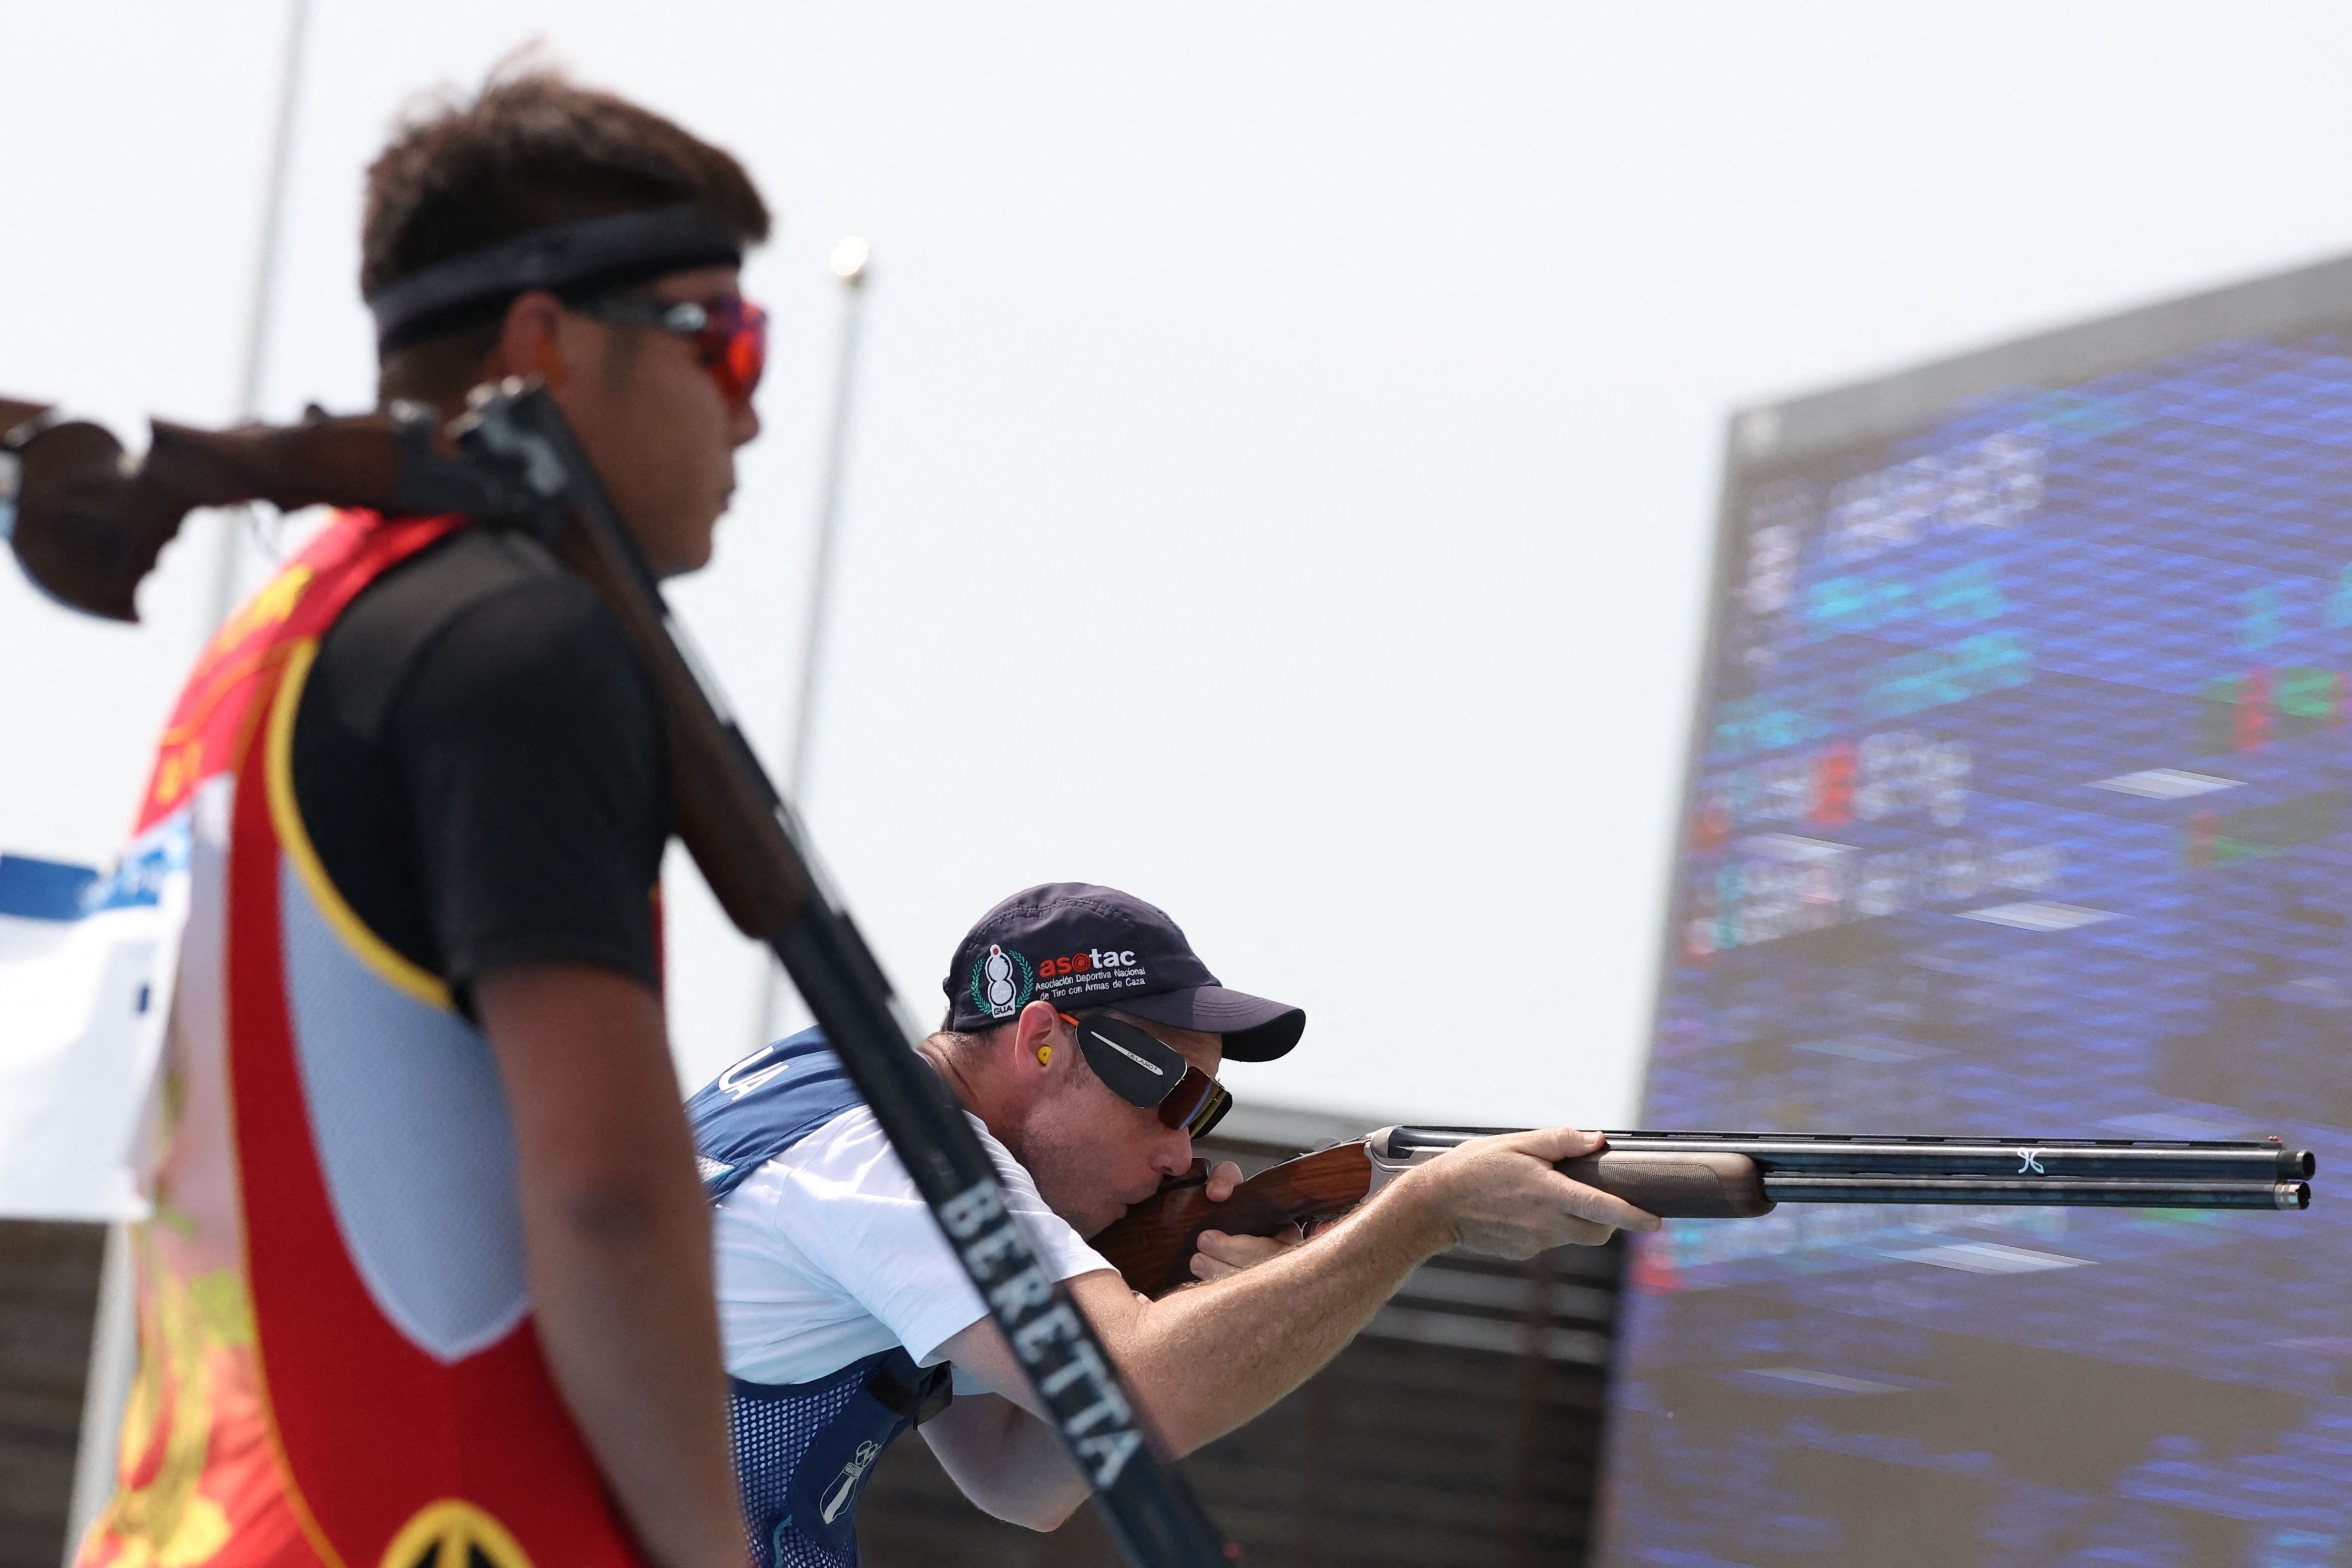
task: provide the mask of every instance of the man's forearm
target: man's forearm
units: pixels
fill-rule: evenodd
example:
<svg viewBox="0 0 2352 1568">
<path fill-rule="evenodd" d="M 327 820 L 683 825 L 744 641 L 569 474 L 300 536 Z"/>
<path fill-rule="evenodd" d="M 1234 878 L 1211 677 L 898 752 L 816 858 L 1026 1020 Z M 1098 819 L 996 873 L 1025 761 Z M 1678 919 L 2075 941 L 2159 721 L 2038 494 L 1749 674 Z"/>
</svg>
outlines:
<svg viewBox="0 0 2352 1568">
<path fill-rule="evenodd" d="M 959 1394 L 947 1410 L 919 1429 L 945 1470 L 970 1500 L 994 1517 L 1044 1531 L 1056 1527 L 1087 1500 L 1089 1486 L 1070 1458 L 1057 1432 L 1045 1420 L 1002 1396 Z"/>
<path fill-rule="evenodd" d="M 1349 1342 L 1418 1265 L 1453 1241 L 1414 1184 L 1400 1182 L 1307 1246 L 1218 1281 L 1173 1292 L 1157 1302 L 1140 1302 L 1114 1275 L 1089 1276 L 1076 1282 L 1081 1304 L 1103 1325 L 1108 1347 L 1159 1434 L 1176 1454 L 1186 1453 L 1252 1419 L 1324 1365 Z"/>
<path fill-rule="evenodd" d="M 1152 1426 L 1173 1453 L 1186 1453 L 1261 1413 L 1315 1373 L 1354 1336 L 1423 1260 L 1455 1244 L 1495 1258 L 1524 1258 L 1561 1244 L 1599 1245 L 1619 1227 L 1654 1229 L 1659 1222 L 1622 1199 L 1567 1179 L 1554 1163 L 1593 1152 L 1599 1135 L 1559 1127 L 1475 1140 L 1400 1176 L 1339 1224 L 1304 1245 L 1217 1279 L 1150 1301 L 1131 1292 L 1118 1274 L 1105 1269 L 1070 1280 L 1072 1294 L 1093 1322 Z M 948 1357 L 1033 1412 L 1045 1410 L 1002 1334 L 984 1318 L 947 1342 Z"/>
<path fill-rule="evenodd" d="M 1457 1243 L 1489 1256 L 1521 1258 L 1568 1242 L 1597 1246 L 1619 1226 L 1655 1229 L 1657 1220 L 1617 1197 L 1570 1181 L 1555 1170 L 1553 1162 L 1591 1152 L 1597 1134 L 1561 1127 L 1478 1139 L 1399 1177 L 1341 1223 L 1311 1242 L 1224 1279 L 1143 1303 L 1112 1274 L 1080 1280 L 1082 1304 L 1108 1316 L 1107 1342 L 1169 1445 L 1181 1454 L 1261 1413 L 1328 1362 L 1370 1318 L 1423 1260 Z"/>
<path fill-rule="evenodd" d="M 524 1236 L 540 1340 L 552 1375 L 601 1471 L 648 1556 L 662 1568 L 740 1568 L 747 1556 L 726 1433 L 724 1373 L 712 1298 L 709 1214 L 695 1177 L 691 1142 L 676 1091 L 658 996 L 623 974 L 582 964 L 543 964 L 492 973 L 476 986 L 477 1006 L 502 1072 L 516 1130 Z"/>
<path fill-rule="evenodd" d="M 744 1554 L 726 1443 L 722 1364 L 711 1300 L 707 1215 L 689 1176 L 682 1178 L 684 1205 L 671 1193 L 526 1195 L 525 1217 L 538 1332 L 553 1377 L 600 1468 L 649 1553 L 667 1568 L 741 1563 Z"/>
</svg>

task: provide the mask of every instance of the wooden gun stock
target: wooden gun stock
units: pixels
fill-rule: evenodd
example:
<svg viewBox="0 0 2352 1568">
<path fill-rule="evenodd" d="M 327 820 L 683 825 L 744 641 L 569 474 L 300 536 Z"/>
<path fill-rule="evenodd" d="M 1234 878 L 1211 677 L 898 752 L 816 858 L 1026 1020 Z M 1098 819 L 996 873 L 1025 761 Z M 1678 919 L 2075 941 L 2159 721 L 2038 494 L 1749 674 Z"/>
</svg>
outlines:
<svg viewBox="0 0 2352 1568">
<path fill-rule="evenodd" d="M 1342 1215 L 1365 1199 L 1375 1173 L 1367 1145 L 1353 1142 L 1277 1164 L 1242 1184 L 1224 1204 L 1211 1204 L 1205 1193 L 1206 1162 L 1197 1160 L 1187 1174 L 1171 1178 L 1157 1192 L 1091 1239 L 1094 1246 L 1134 1289 L 1155 1298 L 1191 1281 L 1190 1263 L 1201 1231 L 1213 1228 L 1237 1235 L 1271 1236 L 1293 1226 Z"/>
<path fill-rule="evenodd" d="M 493 513 L 508 500 L 489 490 L 438 422 L 373 414 L 210 432 L 157 420 L 148 453 L 131 463 L 112 434 L 87 421 L 48 422 L 47 405 L 0 399 L 0 440 L 16 463 L 16 513 L 10 542 L 30 577 L 54 598 L 89 614 L 135 622 L 135 590 L 193 508 L 265 501 L 284 510 L 321 504 L 403 511 L 467 510 Z M 673 802 L 680 834 L 733 924 L 761 940 L 799 919 L 808 879 L 744 752 L 667 628 L 650 583 L 638 584 L 618 542 L 575 519 L 552 542 L 557 554 L 595 588 L 654 669 L 670 733 Z"/>
<path fill-rule="evenodd" d="M 31 580 L 63 605 L 106 618 L 136 622 L 135 590 L 193 509 L 265 501 L 287 510 L 324 504 L 397 510 L 415 489 L 411 452 L 440 457 L 455 468 L 456 447 L 427 425 L 412 426 L 404 447 L 400 425 L 385 415 L 357 416 L 284 427 L 250 425 L 218 432 L 153 421 L 149 451 L 134 463 L 110 431 L 83 420 L 57 421 L 47 405 L 0 399 L 0 454 L 15 465 L 16 514 L 8 541 Z M 439 495 L 428 480 L 421 500 L 463 499 Z"/>
<path fill-rule="evenodd" d="M 1339 1145 L 1274 1166 L 1242 1184 L 1223 1205 L 1210 1204 L 1205 1194 L 1206 1163 L 1200 1162 L 1093 1238 L 1092 1244 L 1136 1290 L 1155 1298 L 1192 1280 L 1190 1264 L 1201 1232 L 1213 1228 L 1234 1235 L 1270 1236 L 1345 1214 L 1391 1176 L 1414 1161 L 1384 1163 L 1365 1142 Z M 1772 1209 L 1755 1163 L 1738 1154 L 1605 1151 L 1557 1163 L 1554 1167 L 1575 1181 L 1612 1194 L 1661 1217 L 1755 1217 Z"/>
</svg>

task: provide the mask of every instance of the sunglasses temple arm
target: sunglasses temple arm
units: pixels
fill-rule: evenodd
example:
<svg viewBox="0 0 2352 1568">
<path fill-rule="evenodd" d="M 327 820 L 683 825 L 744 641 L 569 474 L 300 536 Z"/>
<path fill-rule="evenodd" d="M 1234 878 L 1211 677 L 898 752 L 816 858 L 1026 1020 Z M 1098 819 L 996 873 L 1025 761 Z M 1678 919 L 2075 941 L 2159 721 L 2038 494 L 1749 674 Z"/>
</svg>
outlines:
<svg viewBox="0 0 2352 1568">
<path fill-rule="evenodd" d="M 1187 1121 L 1189 1135 L 1195 1139 L 1207 1136 L 1232 1109 L 1234 1101 L 1231 1092 L 1213 1079 L 1206 1095 Z"/>
</svg>

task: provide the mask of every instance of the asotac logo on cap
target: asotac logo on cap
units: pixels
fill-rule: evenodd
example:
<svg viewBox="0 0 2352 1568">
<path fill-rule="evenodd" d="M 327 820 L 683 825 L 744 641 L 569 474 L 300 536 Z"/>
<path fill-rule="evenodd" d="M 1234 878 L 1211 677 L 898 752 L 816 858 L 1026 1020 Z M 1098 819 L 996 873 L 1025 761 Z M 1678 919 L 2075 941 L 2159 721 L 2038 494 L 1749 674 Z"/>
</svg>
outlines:
<svg viewBox="0 0 2352 1568">
<path fill-rule="evenodd" d="M 993 1018 L 1007 1018 L 1017 1013 L 1034 994 L 1034 970 L 1028 960 L 1020 952 L 992 943 L 983 956 L 974 965 L 970 992 L 975 1006 Z"/>
<path fill-rule="evenodd" d="M 1035 961 L 1036 994 L 1058 1006 L 1082 1005 L 1086 1000 L 1115 992 L 1146 990 L 1150 984 L 1147 963 L 1137 950 L 1111 946 L 1082 950 L 1073 953 Z"/>
</svg>

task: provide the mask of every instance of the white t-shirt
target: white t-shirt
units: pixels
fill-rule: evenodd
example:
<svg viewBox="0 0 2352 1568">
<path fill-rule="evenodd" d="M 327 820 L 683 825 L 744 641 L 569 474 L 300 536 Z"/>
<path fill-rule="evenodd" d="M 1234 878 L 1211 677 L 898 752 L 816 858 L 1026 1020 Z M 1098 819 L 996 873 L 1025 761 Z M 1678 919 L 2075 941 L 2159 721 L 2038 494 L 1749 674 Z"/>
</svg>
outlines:
<svg viewBox="0 0 2352 1568">
<path fill-rule="evenodd" d="M 844 1112 L 764 1164 L 719 1204 L 714 1217 L 716 1285 L 728 1371 L 744 1381 L 771 1384 L 805 1384 L 892 1345 L 903 1345 L 919 1365 L 935 1363 L 943 1342 L 986 1314 L 984 1306 L 870 1110 L 860 1105 Z M 1028 1173 L 969 1112 L 965 1113 L 995 1166 L 1007 1204 L 1050 1276 L 1060 1280 L 1110 1266 L 1044 1203 Z"/>
</svg>

